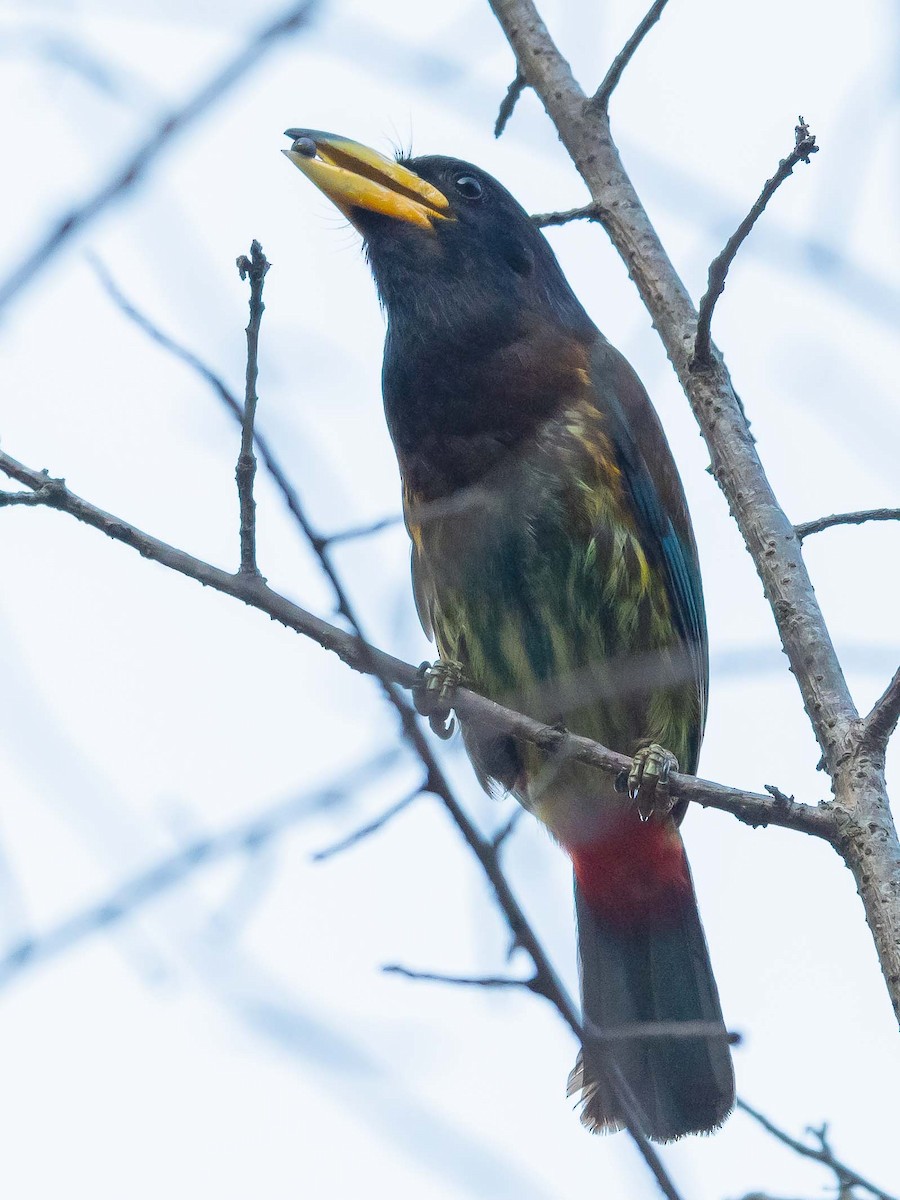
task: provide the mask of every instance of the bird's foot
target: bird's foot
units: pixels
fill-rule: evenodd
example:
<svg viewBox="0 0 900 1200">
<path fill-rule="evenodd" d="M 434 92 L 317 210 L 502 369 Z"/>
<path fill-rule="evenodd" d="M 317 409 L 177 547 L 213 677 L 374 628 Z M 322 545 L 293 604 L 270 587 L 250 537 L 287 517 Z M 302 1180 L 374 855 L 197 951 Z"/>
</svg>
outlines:
<svg viewBox="0 0 900 1200">
<path fill-rule="evenodd" d="M 453 692 L 464 683 L 464 673 L 461 664 L 452 660 L 438 660 L 434 663 L 423 662 L 419 668 L 420 683 L 413 689 L 413 701 L 417 711 L 428 719 L 430 727 L 435 734 L 445 740 L 451 737 L 455 731 L 456 723 L 451 713 Z"/>
<path fill-rule="evenodd" d="M 632 800 L 637 802 L 638 811 L 642 819 L 646 820 L 655 815 L 660 817 L 669 816 L 675 800 L 669 795 L 669 777 L 672 771 L 678 771 L 679 765 L 675 755 L 655 742 L 636 750 L 627 779 L 627 791 Z"/>
</svg>

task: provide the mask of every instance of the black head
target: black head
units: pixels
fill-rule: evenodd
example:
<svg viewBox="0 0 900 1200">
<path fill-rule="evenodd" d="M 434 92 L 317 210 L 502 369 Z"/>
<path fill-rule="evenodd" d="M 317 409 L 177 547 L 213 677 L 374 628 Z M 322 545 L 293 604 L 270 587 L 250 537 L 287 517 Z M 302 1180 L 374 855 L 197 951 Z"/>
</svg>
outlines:
<svg viewBox="0 0 900 1200">
<path fill-rule="evenodd" d="M 495 328 L 501 322 L 517 327 L 521 318 L 539 313 L 566 326 L 584 321 L 584 311 L 572 292 L 547 241 L 520 204 L 493 176 L 465 161 L 439 156 L 403 159 L 401 164 L 441 191 L 449 203 L 446 217 L 435 220 L 430 231 L 374 213 L 360 212 L 356 225 L 362 232 L 380 296 L 391 318 L 431 319 L 462 327 L 471 335 L 483 323 Z"/>
<path fill-rule="evenodd" d="M 441 156 L 399 157 L 395 162 L 357 143 L 316 131 L 295 129 L 287 131 L 294 141 L 288 156 L 345 214 L 362 235 L 379 293 L 391 324 L 402 324 L 406 337 L 423 336 L 434 329 L 443 338 L 454 335 L 475 340 L 488 327 L 494 342 L 504 326 L 513 337 L 523 322 L 537 317 L 568 329 L 587 327 L 589 320 L 571 290 L 546 239 L 512 195 L 491 175 L 468 162 Z"/>
</svg>

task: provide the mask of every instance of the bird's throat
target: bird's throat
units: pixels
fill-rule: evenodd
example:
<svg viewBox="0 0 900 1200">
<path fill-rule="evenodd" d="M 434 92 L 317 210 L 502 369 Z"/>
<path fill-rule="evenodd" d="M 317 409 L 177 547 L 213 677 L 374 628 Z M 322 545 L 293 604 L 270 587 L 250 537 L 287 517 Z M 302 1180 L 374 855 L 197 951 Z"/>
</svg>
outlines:
<svg viewBox="0 0 900 1200">
<path fill-rule="evenodd" d="M 478 482 L 538 435 L 541 425 L 575 402 L 589 386 L 586 346 L 560 328 L 533 329 L 525 319 L 501 329 L 485 324 L 468 327 L 448 327 L 426 339 L 389 327 L 385 350 L 383 383 L 386 417 L 404 477 L 420 496 L 431 501 Z"/>
</svg>

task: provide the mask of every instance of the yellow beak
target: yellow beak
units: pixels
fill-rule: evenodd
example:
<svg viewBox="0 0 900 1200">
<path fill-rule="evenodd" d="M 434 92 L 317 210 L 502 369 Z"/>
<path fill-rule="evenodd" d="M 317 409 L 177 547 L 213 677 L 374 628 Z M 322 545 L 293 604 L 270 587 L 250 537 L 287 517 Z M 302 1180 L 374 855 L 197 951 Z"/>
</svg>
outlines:
<svg viewBox="0 0 900 1200">
<path fill-rule="evenodd" d="M 449 219 L 449 201 L 439 190 L 407 168 L 370 148 L 337 135 L 311 129 L 288 129 L 285 134 L 293 139 L 291 149 L 282 151 L 338 208 L 354 224 L 354 209 L 360 209 L 381 214 L 431 230 L 435 220 Z"/>
</svg>

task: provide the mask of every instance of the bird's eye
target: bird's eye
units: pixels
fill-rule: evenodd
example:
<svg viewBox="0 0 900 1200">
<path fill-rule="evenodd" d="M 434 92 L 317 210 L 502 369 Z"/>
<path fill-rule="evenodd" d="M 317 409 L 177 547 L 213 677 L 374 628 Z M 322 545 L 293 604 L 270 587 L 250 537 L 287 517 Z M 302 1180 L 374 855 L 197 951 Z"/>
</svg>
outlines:
<svg viewBox="0 0 900 1200">
<path fill-rule="evenodd" d="M 483 189 L 481 182 L 476 178 L 470 175 L 462 175 L 455 178 L 454 184 L 458 192 L 467 199 L 477 199 L 482 195 Z"/>
</svg>

